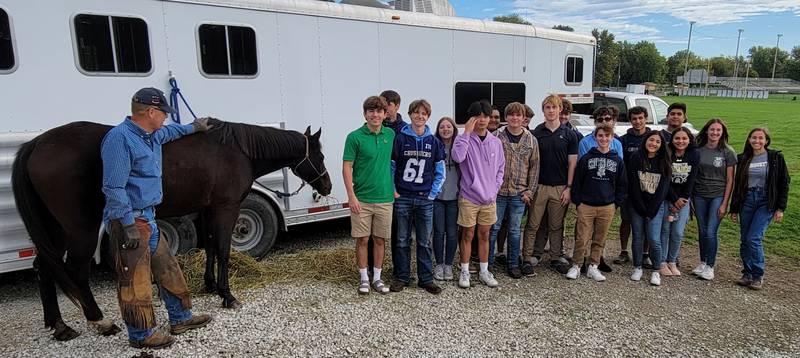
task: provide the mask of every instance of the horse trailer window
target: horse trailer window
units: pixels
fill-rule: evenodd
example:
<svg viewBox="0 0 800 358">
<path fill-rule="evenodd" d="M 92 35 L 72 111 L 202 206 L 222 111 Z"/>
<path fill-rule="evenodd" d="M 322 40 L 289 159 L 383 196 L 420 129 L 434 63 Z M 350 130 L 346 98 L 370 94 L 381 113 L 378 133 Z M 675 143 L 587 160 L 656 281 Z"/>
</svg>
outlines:
<svg viewBox="0 0 800 358">
<path fill-rule="evenodd" d="M 583 58 L 579 57 L 569 56 L 568 55 L 566 63 L 566 84 L 572 85 L 576 85 L 582 83 L 583 79 Z"/>
<path fill-rule="evenodd" d="M 201 68 L 204 74 L 216 76 L 254 76 L 258 71 L 256 43 L 256 38 L 254 30 L 248 27 L 222 25 L 202 24 L 198 30 L 198 34 Z"/>
<path fill-rule="evenodd" d="M 457 124 L 464 124 L 468 121 L 467 112 L 469 105 L 476 101 L 486 100 L 499 108 L 502 116 L 504 111 L 505 106 L 512 102 L 525 103 L 525 83 L 502 83 L 480 82 L 458 82 L 455 86 L 455 120 Z"/>
<path fill-rule="evenodd" d="M 141 19 L 135 18 L 98 15 L 79 14 L 75 16 L 74 21 L 78 61 L 81 69 L 89 73 L 118 74 L 148 74 L 152 68 L 148 31 L 146 23 Z"/>
<path fill-rule="evenodd" d="M 13 45 L 12 41 L 10 21 L 7 12 L 0 7 L 0 73 L 9 72 L 15 67 L 15 58 Z"/>
</svg>

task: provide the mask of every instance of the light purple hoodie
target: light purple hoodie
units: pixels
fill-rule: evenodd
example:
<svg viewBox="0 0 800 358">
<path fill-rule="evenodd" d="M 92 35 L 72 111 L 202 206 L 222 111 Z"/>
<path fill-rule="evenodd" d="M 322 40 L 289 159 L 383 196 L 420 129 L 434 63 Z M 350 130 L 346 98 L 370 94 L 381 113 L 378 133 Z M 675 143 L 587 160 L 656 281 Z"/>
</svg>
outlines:
<svg viewBox="0 0 800 358">
<path fill-rule="evenodd" d="M 497 137 L 488 132 L 483 142 L 476 133 L 473 132 L 469 134 L 457 136 L 453 145 L 451 154 L 454 161 L 460 164 L 461 175 L 460 182 L 460 196 L 472 203 L 478 205 L 486 205 L 494 203 L 498 192 L 503 182 L 505 160 L 502 143 Z"/>
</svg>

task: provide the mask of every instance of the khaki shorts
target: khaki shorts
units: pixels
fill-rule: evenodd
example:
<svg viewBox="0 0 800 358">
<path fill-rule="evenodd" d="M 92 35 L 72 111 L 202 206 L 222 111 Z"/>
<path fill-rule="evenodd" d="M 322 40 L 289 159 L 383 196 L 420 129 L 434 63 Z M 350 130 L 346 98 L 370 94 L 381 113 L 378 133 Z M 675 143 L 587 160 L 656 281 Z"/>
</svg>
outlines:
<svg viewBox="0 0 800 358">
<path fill-rule="evenodd" d="M 362 203 L 360 213 L 356 214 L 351 211 L 350 217 L 351 219 L 351 236 L 355 238 L 374 236 L 386 239 L 391 237 L 391 228 L 393 208 L 393 203 Z"/>
<path fill-rule="evenodd" d="M 476 225 L 476 222 L 479 225 L 486 226 L 495 224 L 497 220 L 497 214 L 496 203 L 484 205 L 477 205 L 459 196 L 458 203 L 459 213 L 457 223 L 459 226 L 466 227 L 471 227 Z"/>
</svg>

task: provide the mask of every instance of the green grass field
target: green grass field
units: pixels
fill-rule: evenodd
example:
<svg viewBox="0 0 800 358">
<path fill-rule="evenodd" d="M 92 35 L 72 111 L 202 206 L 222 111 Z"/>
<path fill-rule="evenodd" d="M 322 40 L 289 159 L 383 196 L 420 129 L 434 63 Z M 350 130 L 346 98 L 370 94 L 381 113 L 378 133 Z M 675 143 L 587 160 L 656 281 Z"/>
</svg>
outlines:
<svg viewBox="0 0 800 358">
<path fill-rule="evenodd" d="M 795 263 L 800 261 L 800 99 L 791 102 L 791 95 L 784 98 L 779 97 L 766 100 L 752 100 L 692 97 L 667 97 L 663 98 L 667 103 L 682 102 L 687 103 L 687 118 L 699 131 L 708 119 L 718 117 L 725 121 L 729 129 L 730 143 L 738 154 L 742 151 L 748 132 L 755 127 L 768 127 L 772 140 L 771 148 L 783 151 L 792 178 L 788 206 L 782 223 L 773 223 L 767 233 L 764 242 L 766 254 L 773 259 L 778 257 Z M 726 218 L 720 229 L 720 239 L 723 250 L 738 252 L 739 242 L 739 227 Z M 686 240 L 690 242 L 696 242 L 697 238 L 696 222 L 692 221 L 687 225 Z"/>
</svg>

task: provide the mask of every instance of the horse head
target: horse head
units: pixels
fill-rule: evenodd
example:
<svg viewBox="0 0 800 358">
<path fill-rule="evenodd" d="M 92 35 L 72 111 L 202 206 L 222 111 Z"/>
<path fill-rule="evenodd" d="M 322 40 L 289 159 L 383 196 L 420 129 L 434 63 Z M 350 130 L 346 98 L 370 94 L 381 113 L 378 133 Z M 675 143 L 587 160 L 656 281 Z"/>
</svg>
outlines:
<svg viewBox="0 0 800 358">
<path fill-rule="evenodd" d="M 322 146 L 320 141 L 321 129 L 312 135 L 310 132 L 310 125 L 303 134 L 307 142 L 305 157 L 294 166 L 292 170 L 295 174 L 313 187 L 321 195 L 326 196 L 330 194 L 332 189 L 332 184 L 324 162 L 324 155 L 322 152 Z"/>
</svg>

